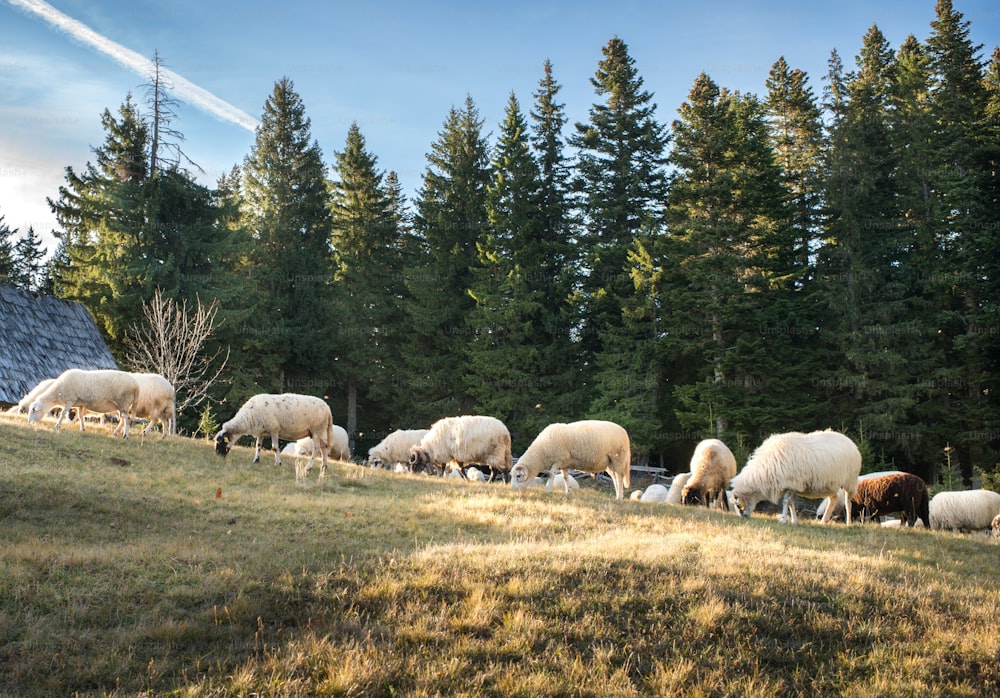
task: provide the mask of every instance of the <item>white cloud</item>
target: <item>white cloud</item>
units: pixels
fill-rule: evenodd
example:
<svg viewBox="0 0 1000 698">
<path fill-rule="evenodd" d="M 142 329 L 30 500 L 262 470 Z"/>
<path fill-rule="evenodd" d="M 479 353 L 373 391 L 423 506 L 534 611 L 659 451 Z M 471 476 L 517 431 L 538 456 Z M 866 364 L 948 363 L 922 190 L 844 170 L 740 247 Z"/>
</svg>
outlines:
<svg viewBox="0 0 1000 698">
<path fill-rule="evenodd" d="M 12 4 L 40 18 L 74 38 L 92 47 L 145 78 L 151 74 L 153 66 L 150 60 L 98 33 L 84 24 L 61 12 L 42 0 L 8 0 Z M 180 99 L 223 120 L 234 124 L 253 132 L 259 123 L 246 113 L 172 71 L 161 67 L 161 71 L 172 88 L 173 93 Z"/>
</svg>

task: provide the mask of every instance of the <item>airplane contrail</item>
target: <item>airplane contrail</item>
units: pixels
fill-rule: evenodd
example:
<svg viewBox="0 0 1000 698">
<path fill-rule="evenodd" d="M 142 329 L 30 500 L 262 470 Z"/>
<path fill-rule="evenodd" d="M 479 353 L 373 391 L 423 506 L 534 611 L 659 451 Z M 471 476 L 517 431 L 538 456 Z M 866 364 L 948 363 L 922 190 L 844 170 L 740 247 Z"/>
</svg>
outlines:
<svg viewBox="0 0 1000 698">
<path fill-rule="evenodd" d="M 11 4 L 39 17 L 74 38 L 90 46 L 144 77 L 149 77 L 153 69 L 152 61 L 100 34 L 81 22 L 63 13 L 42 0 L 8 0 Z M 230 104 L 174 72 L 161 66 L 160 71 L 172 85 L 171 90 L 179 98 L 222 119 L 254 132 L 258 125 L 257 120 Z"/>
</svg>

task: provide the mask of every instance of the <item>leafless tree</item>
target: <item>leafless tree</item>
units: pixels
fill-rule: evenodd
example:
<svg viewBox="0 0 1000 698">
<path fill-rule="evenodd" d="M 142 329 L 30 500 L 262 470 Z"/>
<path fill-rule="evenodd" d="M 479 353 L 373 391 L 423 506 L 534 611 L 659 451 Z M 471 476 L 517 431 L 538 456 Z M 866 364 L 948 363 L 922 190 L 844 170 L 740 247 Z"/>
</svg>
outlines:
<svg viewBox="0 0 1000 698">
<path fill-rule="evenodd" d="M 229 357 L 229 349 L 220 361 L 221 349 L 210 355 L 203 354 L 202 349 L 214 331 L 218 304 L 213 301 L 207 308 L 198 298 L 192 310 L 185 300 L 179 304 L 174 299 L 165 299 L 158 289 L 153 298 L 143 305 L 143 320 L 133 326 L 128 333 L 129 347 L 126 359 L 134 371 L 159 373 L 172 383 L 177 394 L 176 412 L 180 413 L 186 409 L 197 407 L 206 399 L 208 391 L 224 369 Z"/>
</svg>

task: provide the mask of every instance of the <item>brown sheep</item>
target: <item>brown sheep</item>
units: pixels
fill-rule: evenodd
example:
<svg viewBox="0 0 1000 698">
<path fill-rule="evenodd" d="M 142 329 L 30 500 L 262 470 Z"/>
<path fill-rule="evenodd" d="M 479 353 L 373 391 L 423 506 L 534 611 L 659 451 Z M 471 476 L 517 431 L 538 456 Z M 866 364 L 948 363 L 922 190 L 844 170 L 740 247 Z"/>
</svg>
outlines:
<svg viewBox="0 0 1000 698">
<path fill-rule="evenodd" d="M 929 497 L 926 484 L 920 477 L 907 473 L 895 473 L 876 477 L 859 480 L 857 492 L 852 499 L 852 507 L 862 520 L 870 518 L 880 522 L 883 515 L 896 512 L 901 512 L 907 526 L 914 526 L 918 518 L 922 521 L 925 528 L 930 528 L 929 505 Z"/>
</svg>

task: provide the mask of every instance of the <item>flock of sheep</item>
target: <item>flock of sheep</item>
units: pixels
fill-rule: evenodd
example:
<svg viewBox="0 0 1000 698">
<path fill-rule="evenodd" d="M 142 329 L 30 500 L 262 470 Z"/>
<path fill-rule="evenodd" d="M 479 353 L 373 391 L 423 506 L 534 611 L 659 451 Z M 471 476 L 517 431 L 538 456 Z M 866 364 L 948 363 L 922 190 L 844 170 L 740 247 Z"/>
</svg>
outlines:
<svg viewBox="0 0 1000 698">
<path fill-rule="evenodd" d="M 696 446 L 688 472 L 676 476 L 669 488 L 658 483 L 631 494 L 631 499 L 732 509 L 748 518 L 762 500 L 781 505 L 780 522 L 797 523 L 795 496 L 823 500 L 817 513 L 825 523 L 843 516 L 845 523 L 899 513 L 906 525 L 959 531 L 989 529 L 1000 536 L 1000 493 L 984 490 L 942 492 L 929 499 L 926 483 L 915 475 L 895 471 L 861 476 L 861 454 L 852 440 L 841 433 L 829 430 L 806 433 L 793 432 L 771 435 L 752 454 L 740 472 L 732 451 L 719 439 L 706 439 Z M 396 430 L 368 451 L 367 466 L 485 480 L 500 477 L 517 489 L 541 482 L 546 474 L 550 491 L 558 482 L 567 494 L 578 485 L 570 471 L 610 475 L 617 499 L 622 500 L 630 484 L 631 454 L 627 430 L 610 421 L 588 420 L 547 425 L 515 462 L 508 428 L 498 419 L 480 414 L 441 418 L 428 429 Z M 224 457 L 239 438 L 247 434 L 257 440 L 253 462 L 258 462 L 264 436 L 270 436 L 276 465 L 281 465 L 281 453 L 309 457 L 305 464 L 297 460 L 296 479 L 303 479 L 318 455 L 321 460 L 320 478 L 325 475 L 329 456 L 349 461 L 348 434 L 333 422 L 330 406 L 319 397 L 287 393 L 253 395 L 213 437 L 217 453 Z M 165 435 L 176 421 L 174 389 L 163 376 L 106 370 L 90 371 L 70 369 L 54 379 L 42 382 L 13 408 L 35 422 L 61 405 L 57 429 L 70 409 L 77 408 L 82 431 L 84 411 L 117 413 L 123 437 L 127 439 L 132 418 L 147 418 L 145 433 L 160 421 Z M 292 442 L 279 451 L 280 439 Z"/>
</svg>

